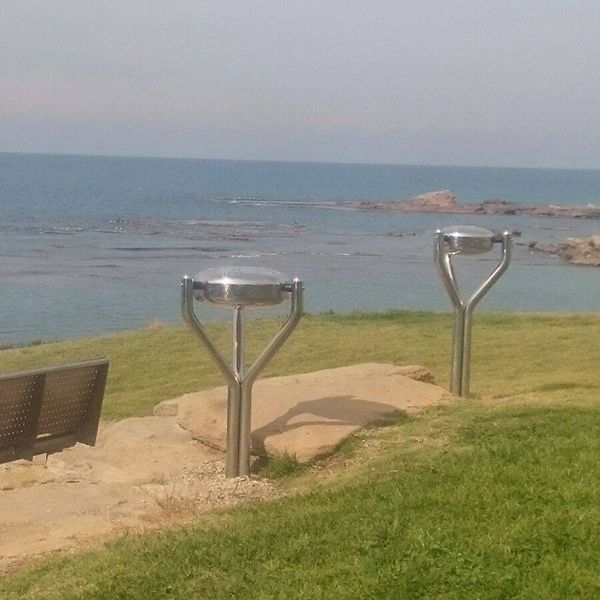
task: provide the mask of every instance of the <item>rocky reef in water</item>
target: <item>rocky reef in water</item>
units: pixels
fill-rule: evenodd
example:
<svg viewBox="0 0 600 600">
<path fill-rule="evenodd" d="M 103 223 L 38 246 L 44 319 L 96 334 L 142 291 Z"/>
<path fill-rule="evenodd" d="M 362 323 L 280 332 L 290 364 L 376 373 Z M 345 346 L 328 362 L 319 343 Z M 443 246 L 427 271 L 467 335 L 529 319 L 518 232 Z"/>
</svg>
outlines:
<svg viewBox="0 0 600 600">
<path fill-rule="evenodd" d="M 490 199 L 477 203 L 458 203 L 454 194 L 448 189 L 424 193 L 407 200 L 382 202 L 376 201 L 363 201 L 343 204 L 364 210 L 380 210 L 413 213 L 479 214 L 488 215 L 527 215 L 541 217 L 551 217 L 600 219 L 600 205 L 589 204 L 585 206 L 563 206 L 552 204 L 544 204 L 526 205 L 500 199 Z"/>
<path fill-rule="evenodd" d="M 569 238 L 558 244 L 541 244 L 535 241 L 530 243 L 528 246 L 530 250 L 546 254 L 557 255 L 575 265 L 590 266 L 600 267 L 600 235 L 594 235 L 589 238 Z"/>
</svg>

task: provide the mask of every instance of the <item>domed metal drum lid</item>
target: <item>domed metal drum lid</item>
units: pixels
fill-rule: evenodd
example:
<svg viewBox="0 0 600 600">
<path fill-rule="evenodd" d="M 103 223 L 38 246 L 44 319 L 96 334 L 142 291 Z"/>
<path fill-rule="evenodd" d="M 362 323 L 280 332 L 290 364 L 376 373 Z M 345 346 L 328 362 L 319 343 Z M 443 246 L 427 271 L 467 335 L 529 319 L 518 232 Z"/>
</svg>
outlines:
<svg viewBox="0 0 600 600">
<path fill-rule="evenodd" d="M 230 266 L 212 268 L 202 271 L 194 277 L 194 297 L 198 300 L 205 301 L 225 307 L 246 306 L 267 306 L 280 304 L 289 294 L 286 288 L 291 285 L 291 280 L 285 275 L 277 271 L 265 268 L 243 266 L 239 267 Z"/>
<path fill-rule="evenodd" d="M 465 225 L 466 226 L 452 226 L 442 229 L 443 234 L 448 247 L 448 254 L 478 254 L 487 252 L 492 250 L 496 235 L 493 232 L 485 228 Z"/>
</svg>

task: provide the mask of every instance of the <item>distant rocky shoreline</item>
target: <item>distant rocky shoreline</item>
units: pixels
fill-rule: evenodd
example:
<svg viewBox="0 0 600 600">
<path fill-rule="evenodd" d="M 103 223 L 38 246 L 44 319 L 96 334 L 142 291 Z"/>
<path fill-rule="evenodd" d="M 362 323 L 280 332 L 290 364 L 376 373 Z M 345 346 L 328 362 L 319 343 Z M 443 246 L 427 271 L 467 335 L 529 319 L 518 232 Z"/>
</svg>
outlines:
<svg viewBox="0 0 600 600">
<path fill-rule="evenodd" d="M 408 200 L 383 202 L 379 201 L 365 201 L 342 204 L 363 210 L 374 210 L 413 213 L 473 214 L 490 215 L 523 215 L 539 217 L 553 217 L 591 219 L 600 219 L 600 206 L 592 204 L 584 206 L 562 206 L 551 204 L 525 205 L 499 199 L 491 199 L 478 203 L 459 204 L 451 191 L 446 189 L 424 193 Z M 575 265 L 600 267 L 600 235 L 595 235 L 588 238 L 568 238 L 558 244 L 543 244 L 533 241 L 528 244 L 529 251 L 558 256 Z"/>
<path fill-rule="evenodd" d="M 546 204 L 526 205 L 500 199 L 490 199 L 477 203 L 457 204 L 456 197 L 451 191 L 446 189 L 424 193 L 407 200 L 380 202 L 382 201 L 362 201 L 343 204 L 363 210 L 372 210 L 393 211 L 411 213 L 438 213 L 461 214 L 504 215 L 526 215 L 540 217 L 554 217 L 592 219 L 600 219 L 600 205 L 590 204 L 583 206 L 563 206 L 552 204 Z"/>
</svg>

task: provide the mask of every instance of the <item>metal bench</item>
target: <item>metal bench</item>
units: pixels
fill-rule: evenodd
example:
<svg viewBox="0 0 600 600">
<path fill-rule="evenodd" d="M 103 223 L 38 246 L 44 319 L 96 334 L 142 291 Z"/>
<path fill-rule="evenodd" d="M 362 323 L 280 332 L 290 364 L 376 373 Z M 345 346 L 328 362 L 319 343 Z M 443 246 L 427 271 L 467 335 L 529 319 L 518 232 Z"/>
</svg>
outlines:
<svg viewBox="0 0 600 600">
<path fill-rule="evenodd" d="M 96 439 L 109 362 L 106 357 L 67 365 L 19 372 L 0 376 L 0 464 L 19 459 L 32 459 L 34 455 L 58 452 L 79 442 L 93 446 Z"/>
</svg>

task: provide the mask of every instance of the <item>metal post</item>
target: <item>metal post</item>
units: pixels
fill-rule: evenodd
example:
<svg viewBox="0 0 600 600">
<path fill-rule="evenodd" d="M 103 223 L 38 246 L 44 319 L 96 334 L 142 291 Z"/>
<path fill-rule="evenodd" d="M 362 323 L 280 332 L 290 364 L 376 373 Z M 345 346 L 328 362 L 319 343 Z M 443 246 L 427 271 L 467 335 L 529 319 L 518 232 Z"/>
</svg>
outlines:
<svg viewBox="0 0 600 600">
<path fill-rule="evenodd" d="M 230 478 L 238 476 L 240 411 L 242 398 L 242 386 L 244 362 L 243 357 L 243 307 L 238 305 L 233 309 L 232 338 L 232 370 L 236 380 L 235 385 L 228 387 L 227 424 L 226 465 L 226 477 Z"/>
<path fill-rule="evenodd" d="M 237 467 L 239 476 L 245 476 L 249 473 L 250 465 L 251 441 L 251 425 L 252 403 L 252 395 L 253 381 L 244 381 L 241 387 L 241 409 L 239 433 L 239 448 L 238 463 Z"/>
<path fill-rule="evenodd" d="M 451 376 L 451 393 L 460 394 L 462 371 L 462 367 L 464 359 L 463 352 L 463 342 L 465 322 L 465 308 L 459 294 L 459 289 L 453 266 L 449 255 L 444 254 L 444 261 L 450 283 L 456 291 L 456 297 L 454 303 L 453 349 L 452 354 L 453 358 Z"/>
<path fill-rule="evenodd" d="M 245 373 L 244 366 L 243 327 L 243 305 L 234 305 L 232 335 L 232 368 L 228 366 L 221 354 L 211 341 L 195 314 L 193 309 L 194 289 L 200 284 L 195 284 L 193 279 L 186 276 L 182 282 L 182 314 L 185 321 L 207 348 L 211 356 L 226 379 L 228 388 L 227 413 L 227 429 L 226 474 L 227 478 L 247 475 L 249 471 L 251 442 L 251 421 L 252 387 L 260 372 L 268 363 L 296 327 L 302 315 L 303 309 L 303 283 L 296 279 L 290 284 L 283 284 L 281 291 L 291 292 L 291 304 L 289 316 L 279 331 Z"/>
<path fill-rule="evenodd" d="M 458 285 L 451 260 L 451 256 L 445 244 L 447 234 L 437 229 L 435 238 L 434 251 L 434 262 L 454 306 L 453 340 L 452 351 L 452 366 L 450 391 L 463 397 L 467 397 L 470 392 L 470 376 L 471 346 L 473 311 L 477 304 L 508 267 L 510 260 L 512 235 L 508 231 L 504 232 L 500 238 L 494 237 L 490 243 L 490 247 L 496 242 L 502 242 L 502 254 L 501 261 L 490 275 L 476 290 L 469 299 L 465 302 L 460 298 Z"/>
<path fill-rule="evenodd" d="M 454 306 L 452 353 L 451 379 L 450 390 L 453 394 L 460 395 L 462 373 L 463 355 L 464 306 L 459 294 L 458 284 L 450 257 L 445 248 L 444 233 L 437 229 L 434 248 L 434 261 L 439 274 L 451 300 Z"/>
<path fill-rule="evenodd" d="M 468 397 L 470 392 L 470 372 L 471 350 L 472 326 L 472 309 L 465 309 L 463 316 L 463 337 L 461 341 L 462 343 L 462 357 L 460 377 L 460 384 L 458 394 L 462 397 Z"/>
<path fill-rule="evenodd" d="M 464 311 L 464 323 L 461 377 L 460 395 L 464 397 L 468 397 L 470 393 L 470 383 L 471 347 L 473 312 L 476 306 L 502 274 L 505 272 L 509 265 L 511 254 L 511 245 L 512 237 L 510 232 L 506 231 L 502 234 L 501 242 L 502 246 L 501 255 L 501 261 L 489 276 L 476 290 L 465 304 Z"/>
<path fill-rule="evenodd" d="M 242 380 L 241 393 L 240 433 L 239 448 L 239 476 L 248 475 L 250 464 L 251 438 L 252 386 L 259 374 L 265 367 L 296 327 L 302 315 L 303 309 L 303 283 L 296 278 L 292 284 L 290 290 L 292 294 L 290 312 L 286 321 L 279 331 L 250 367 Z"/>
<path fill-rule="evenodd" d="M 183 319 L 196 334 L 200 340 L 207 348 L 211 356 L 219 369 L 229 384 L 235 383 L 235 375 L 229 367 L 221 354 L 211 341 L 195 314 L 193 308 L 194 279 L 184 275 L 182 282 L 182 288 L 181 307 Z"/>
<path fill-rule="evenodd" d="M 225 461 L 226 465 L 226 477 L 230 478 L 238 476 L 239 448 L 239 432 L 240 414 L 241 392 L 241 384 L 237 381 L 233 384 L 228 386 L 227 411 L 226 451 Z"/>
<path fill-rule="evenodd" d="M 464 344 L 463 342 L 464 338 L 465 316 L 464 309 L 455 307 L 453 315 L 453 328 L 452 351 L 451 379 L 450 390 L 453 394 L 461 395 L 461 390 L 462 372 L 464 357 L 463 352 Z"/>
<path fill-rule="evenodd" d="M 233 321 L 232 334 L 233 332 L 232 348 L 233 370 L 237 378 L 241 381 L 243 377 L 244 365 L 243 332 L 243 306 L 239 305 L 233 309 Z"/>
<path fill-rule="evenodd" d="M 194 279 L 185 276 L 182 281 L 182 290 L 181 307 L 184 320 L 206 347 L 214 361 L 226 380 L 228 388 L 227 411 L 227 430 L 226 439 L 227 443 L 226 456 L 226 477 L 237 477 L 239 449 L 239 420 L 241 391 L 240 382 L 219 351 L 214 345 L 194 313 L 193 304 Z"/>
</svg>

